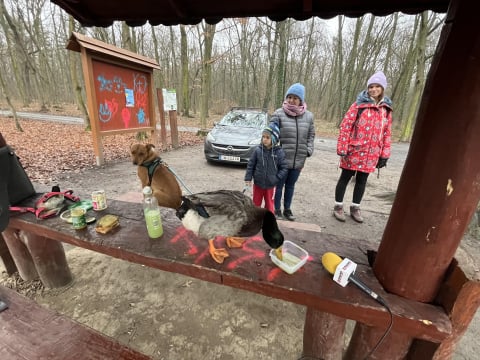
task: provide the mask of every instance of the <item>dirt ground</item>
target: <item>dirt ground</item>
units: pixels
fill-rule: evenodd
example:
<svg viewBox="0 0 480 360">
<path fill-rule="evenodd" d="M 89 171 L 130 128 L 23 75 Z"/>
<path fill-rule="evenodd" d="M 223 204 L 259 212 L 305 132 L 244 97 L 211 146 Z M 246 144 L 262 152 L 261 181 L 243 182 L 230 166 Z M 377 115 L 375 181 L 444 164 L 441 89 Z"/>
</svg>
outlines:
<svg viewBox="0 0 480 360">
<path fill-rule="evenodd" d="M 69 265 L 74 276 L 74 282 L 65 288 L 49 290 L 37 294 L 36 301 L 112 337 L 158 360 L 210 359 L 298 359 L 302 350 L 302 337 L 305 308 L 244 291 L 207 283 L 199 280 L 144 267 L 71 246 L 65 246 Z M 392 157 L 378 179 L 376 173 L 370 176 L 362 207 L 365 223 L 358 224 L 348 217 L 345 223 L 337 222 L 331 214 L 335 184 L 340 173 L 333 139 L 317 138 L 314 156 L 309 158 L 298 182 L 292 208 L 298 222 L 313 224 L 323 231 L 350 238 L 368 239 L 375 245 L 380 241 L 391 207 L 408 149 L 408 144 L 394 144 Z M 178 174 L 192 192 L 225 189 L 243 189 L 244 167 L 209 165 L 203 158 L 203 146 L 192 146 L 164 153 L 160 155 Z M 104 188 L 109 199 L 139 198 L 141 189 L 136 174 L 136 167 L 128 161 L 122 161 L 77 173 L 64 173 L 58 182 L 61 188 L 87 192 Z M 479 312 L 457 348 L 454 359 L 476 359 L 480 350 L 477 340 L 479 336 L 480 319 Z M 457 252 L 460 262 L 471 267 L 478 276 L 478 262 L 480 250 L 475 239 L 466 237 Z M 347 189 L 346 204 L 351 198 L 353 184 Z"/>
</svg>

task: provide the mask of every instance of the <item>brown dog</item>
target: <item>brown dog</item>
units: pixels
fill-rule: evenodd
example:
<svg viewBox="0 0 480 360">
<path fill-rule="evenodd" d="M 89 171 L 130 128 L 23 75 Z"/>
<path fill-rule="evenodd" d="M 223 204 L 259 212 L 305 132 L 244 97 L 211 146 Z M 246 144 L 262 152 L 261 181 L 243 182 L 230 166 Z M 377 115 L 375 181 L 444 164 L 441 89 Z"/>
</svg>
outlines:
<svg viewBox="0 0 480 360">
<path fill-rule="evenodd" d="M 150 185 L 154 195 L 157 198 L 159 206 L 177 209 L 181 206 L 181 197 L 182 193 L 179 185 L 174 175 L 168 170 L 168 165 L 161 160 L 153 144 L 133 144 L 130 149 L 132 161 L 134 165 L 138 165 L 137 173 L 143 187 Z M 149 166 L 157 160 L 159 161 L 152 175 L 150 184 L 149 173 Z"/>
</svg>

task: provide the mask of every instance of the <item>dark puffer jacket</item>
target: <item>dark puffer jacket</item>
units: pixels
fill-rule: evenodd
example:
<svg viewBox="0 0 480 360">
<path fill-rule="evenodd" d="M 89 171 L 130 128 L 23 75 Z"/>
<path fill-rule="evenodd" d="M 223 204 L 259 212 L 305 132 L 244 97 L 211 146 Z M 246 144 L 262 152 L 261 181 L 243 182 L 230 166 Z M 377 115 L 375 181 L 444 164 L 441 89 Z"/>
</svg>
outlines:
<svg viewBox="0 0 480 360">
<path fill-rule="evenodd" d="M 280 143 L 285 152 L 288 168 L 289 169 L 302 169 L 304 166 L 306 158 L 312 156 L 314 149 L 315 132 L 313 114 L 307 110 L 304 114 L 295 117 L 287 115 L 281 107 L 274 112 L 271 119 L 271 123 L 276 123 L 280 129 Z"/>
<path fill-rule="evenodd" d="M 276 186 L 278 182 L 286 176 L 288 170 L 284 150 L 278 145 L 270 149 L 265 148 L 262 144 L 257 147 L 255 151 L 251 156 L 247 165 L 247 168 L 244 180 L 249 181 L 253 179 L 255 184 L 263 189 L 267 189 Z"/>
</svg>

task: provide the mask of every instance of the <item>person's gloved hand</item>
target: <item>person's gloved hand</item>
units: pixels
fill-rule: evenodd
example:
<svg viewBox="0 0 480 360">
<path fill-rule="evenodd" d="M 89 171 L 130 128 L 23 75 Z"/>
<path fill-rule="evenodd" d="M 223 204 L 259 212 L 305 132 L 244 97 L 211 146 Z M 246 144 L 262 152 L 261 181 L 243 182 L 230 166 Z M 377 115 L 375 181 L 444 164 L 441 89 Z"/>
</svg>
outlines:
<svg viewBox="0 0 480 360">
<path fill-rule="evenodd" d="M 381 168 L 385 167 L 387 163 L 388 159 L 389 158 L 379 158 L 377 163 L 376 168 L 380 169 Z"/>
</svg>

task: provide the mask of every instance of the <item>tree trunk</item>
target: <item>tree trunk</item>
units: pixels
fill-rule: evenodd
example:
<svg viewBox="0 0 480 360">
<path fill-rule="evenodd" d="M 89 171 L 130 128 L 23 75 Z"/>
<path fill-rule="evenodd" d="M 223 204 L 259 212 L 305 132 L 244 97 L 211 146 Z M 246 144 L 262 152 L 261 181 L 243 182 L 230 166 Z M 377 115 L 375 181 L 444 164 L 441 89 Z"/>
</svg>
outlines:
<svg viewBox="0 0 480 360">
<path fill-rule="evenodd" d="M 207 127 L 206 120 L 208 116 L 208 104 L 210 88 L 211 78 L 211 61 L 212 51 L 216 25 L 205 24 L 203 28 L 204 42 L 203 54 L 202 71 L 201 83 L 202 83 L 201 89 L 200 102 L 200 113 L 201 131 L 206 131 Z"/>
<path fill-rule="evenodd" d="M 71 51 L 69 53 L 69 65 L 71 82 L 73 90 L 75 94 L 77 105 L 84 115 L 84 126 L 87 131 L 91 129 L 90 119 L 87 108 L 84 101 L 82 94 L 82 85 L 79 81 L 77 71 L 77 60 L 78 54 Z M 70 33 L 74 31 L 74 21 L 73 17 L 69 16 L 69 31 Z"/>
<path fill-rule="evenodd" d="M 189 96 L 189 77 L 188 54 L 188 45 L 186 33 L 184 25 L 180 25 L 181 43 L 181 63 L 182 69 L 181 71 L 182 75 L 181 108 L 181 112 L 183 116 L 189 117 L 189 106 L 190 101 Z"/>
</svg>

